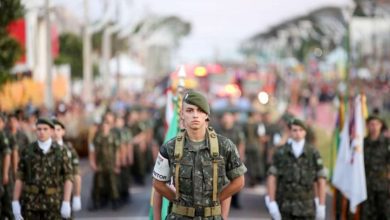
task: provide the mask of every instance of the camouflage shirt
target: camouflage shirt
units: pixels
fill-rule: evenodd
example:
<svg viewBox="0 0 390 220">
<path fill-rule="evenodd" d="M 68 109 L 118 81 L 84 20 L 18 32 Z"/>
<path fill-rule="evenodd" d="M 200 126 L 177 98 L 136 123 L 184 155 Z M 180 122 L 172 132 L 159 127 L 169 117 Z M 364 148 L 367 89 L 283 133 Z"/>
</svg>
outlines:
<svg viewBox="0 0 390 220">
<path fill-rule="evenodd" d="M 3 162 L 6 155 L 11 154 L 10 143 L 9 139 L 6 135 L 5 132 L 1 131 L 0 132 L 0 175 L 0 184 L 1 186 L 3 175 L 2 176 L 3 168 Z"/>
<path fill-rule="evenodd" d="M 318 150 L 305 143 L 302 155 L 296 158 L 293 152 L 291 144 L 287 144 L 277 149 L 273 158 L 273 162 L 268 171 L 269 175 L 274 175 L 277 179 L 277 183 L 276 200 L 279 206 L 281 213 L 301 217 L 315 216 L 314 196 L 315 198 L 313 185 L 317 178 L 322 177 L 326 178 L 326 173 L 324 169 L 323 162 L 319 153 Z"/>
<path fill-rule="evenodd" d="M 212 159 L 210 153 L 210 148 L 208 139 L 196 147 L 192 146 L 186 135 L 183 150 L 183 155 L 180 162 L 179 179 L 179 188 L 180 198 L 178 202 L 181 205 L 190 207 L 199 206 L 209 207 L 213 205 L 212 201 L 213 183 L 213 176 Z M 245 166 L 241 161 L 236 146 L 227 138 L 218 134 L 219 155 L 218 158 L 218 192 L 220 192 L 229 181 L 243 175 L 247 170 Z M 175 166 L 174 159 L 175 137 L 160 147 L 160 153 L 163 157 L 168 159 L 171 175 L 175 180 Z"/>
<path fill-rule="evenodd" d="M 113 132 L 111 132 L 106 136 L 103 135 L 102 132 L 98 132 L 95 136 L 93 141 L 94 147 L 95 145 L 96 158 L 97 166 L 99 170 L 107 171 L 111 171 L 114 170 L 116 162 L 116 153 L 119 148 L 120 144 L 120 140 L 116 138 L 118 136 Z"/>
<path fill-rule="evenodd" d="M 34 142 L 22 151 L 17 176 L 24 184 L 21 200 L 22 207 L 27 210 L 59 210 L 62 199 L 62 193 L 65 180 L 69 180 L 73 181 L 72 168 L 71 162 L 68 153 L 53 142 L 49 150 L 45 155 L 41 149 L 40 149 L 37 142 Z"/>
<path fill-rule="evenodd" d="M 390 140 L 382 136 L 377 140 L 371 140 L 368 138 L 364 138 L 364 158 L 365 168 L 367 183 L 367 189 L 371 191 L 387 191 L 389 188 L 390 181 L 389 177 L 390 173 Z"/>
</svg>

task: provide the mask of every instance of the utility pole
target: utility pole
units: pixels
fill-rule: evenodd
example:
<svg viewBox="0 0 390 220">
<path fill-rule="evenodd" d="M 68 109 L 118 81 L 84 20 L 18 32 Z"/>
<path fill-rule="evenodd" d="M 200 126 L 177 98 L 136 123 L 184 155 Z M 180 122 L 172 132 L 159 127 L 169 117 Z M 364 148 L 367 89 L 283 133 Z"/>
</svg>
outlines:
<svg viewBox="0 0 390 220">
<path fill-rule="evenodd" d="M 84 23 L 83 44 L 83 93 L 82 97 L 83 97 L 85 103 L 89 103 L 92 102 L 92 79 L 91 48 L 91 33 L 89 25 L 88 8 L 88 0 L 84 0 Z"/>
<path fill-rule="evenodd" d="M 45 0 L 45 12 L 46 32 L 46 61 L 46 81 L 45 102 L 46 106 L 49 110 L 53 110 L 54 105 L 53 101 L 52 82 L 52 66 L 51 41 L 51 30 L 50 15 L 49 0 Z"/>
</svg>

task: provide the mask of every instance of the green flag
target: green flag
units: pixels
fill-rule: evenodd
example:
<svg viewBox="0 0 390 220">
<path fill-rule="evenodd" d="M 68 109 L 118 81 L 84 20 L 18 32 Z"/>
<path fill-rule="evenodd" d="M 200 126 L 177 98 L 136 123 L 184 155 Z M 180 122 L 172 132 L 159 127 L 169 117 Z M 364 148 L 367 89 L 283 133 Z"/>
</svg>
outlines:
<svg viewBox="0 0 390 220">
<path fill-rule="evenodd" d="M 173 100 L 169 100 L 174 103 L 173 104 L 174 108 L 173 111 L 173 115 L 169 124 L 167 133 L 166 134 L 164 139 L 164 143 L 175 137 L 176 137 L 177 134 L 179 129 L 179 117 L 177 104 Z M 169 200 L 167 200 L 164 196 L 163 198 L 161 212 L 161 219 L 165 219 L 168 213 Z M 152 188 L 151 198 L 150 202 L 149 219 L 153 220 L 153 204 L 154 188 Z"/>
</svg>

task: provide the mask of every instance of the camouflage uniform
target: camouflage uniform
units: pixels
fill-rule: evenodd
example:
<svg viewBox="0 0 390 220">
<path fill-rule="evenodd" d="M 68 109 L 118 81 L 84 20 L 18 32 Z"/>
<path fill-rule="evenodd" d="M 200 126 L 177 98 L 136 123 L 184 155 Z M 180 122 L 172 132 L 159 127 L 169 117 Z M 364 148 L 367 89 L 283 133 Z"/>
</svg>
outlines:
<svg viewBox="0 0 390 220">
<path fill-rule="evenodd" d="M 277 149 L 274 155 L 272 164 L 269 169 L 268 173 L 275 176 L 277 180 L 276 202 L 278 203 L 283 220 L 296 219 L 315 219 L 315 205 L 314 201 L 315 195 L 313 185 L 317 178 L 326 177 L 326 175 L 321 157 L 318 151 L 314 148 L 306 143 L 305 143 L 302 155 L 297 158 L 294 155 L 291 144 L 287 144 Z"/>
<path fill-rule="evenodd" d="M 367 136 L 364 140 L 364 159 L 366 176 L 367 190 L 367 200 L 363 203 L 362 208 L 362 220 L 390 220 L 390 148 L 390 140 L 381 135 L 378 140 L 370 140 Z"/>
<path fill-rule="evenodd" d="M 179 174 L 179 187 L 175 190 L 179 190 L 180 196 L 175 204 L 188 207 L 211 207 L 219 204 L 213 204 L 212 198 L 213 188 L 213 177 L 212 158 L 210 154 L 209 140 L 206 140 L 202 143 L 191 143 L 186 135 L 184 143 L 183 152 Z M 230 140 L 225 137 L 218 135 L 219 154 L 218 159 L 218 193 L 231 180 L 243 175 L 247 170 L 245 166 L 241 161 L 236 147 Z M 175 139 L 172 139 L 160 147 L 160 153 L 164 158 L 168 158 L 172 178 L 175 179 L 175 157 L 174 153 L 175 149 Z M 181 215 L 171 212 L 167 217 L 167 219 L 178 219 L 182 220 L 197 219 L 209 220 L 213 219 L 218 220 L 223 219 L 220 215 L 208 217 L 197 216 L 191 217 Z"/>
<path fill-rule="evenodd" d="M 21 198 L 22 216 L 27 220 L 49 219 L 51 220 L 62 219 L 60 212 L 61 203 L 63 198 L 63 191 L 64 183 L 67 179 L 73 181 L 72 166 L 68 153 L 53 142 L 47 154 L 44 154 L 38 145 L 38 142 L 34 142 L 22 151 L 17 175 L 17 179 L 19 179 L 24 183 Z"/>
<path fill-rule="evenodd" d="M 6 156 L 11 154 L 10 144 L 9 140 L 6 135 L 4 131 L 0 131 L 0 219 L 5 219 L 5 217 L 7 217 L 13 220 L 13 216 L 11 208 L 11 202 L 12 188 L 11 190 L 10 184 L 7 185 L 3 185 L 3 167 L 4 159 Z"/>
<path fill-rule="evenodd" d="M 142 152 L 141 148 L 139 144 L 134 144 L 133 147 L 134 160 L 132 168 L 132 172 L 137 183 L 144 184 L 144 180 L 146 173 L 146 159 L 145 152 Z M 135 137 L 146 130 L 146 126 L 145 122 L 140 121 L 130 126 L 131 133 L 133 134 L 133 137 Z"/>
<path fill-rule="evenodd" d="M 95 147 L 96 159 L 97 170 L 94 176 L 94 181 L 92 189 L 92 198 L 94 206 L 97 207 L 101 206 L 103 202 L 107 199 L 111 200 L 111 202 L 116 202 L 119 197 L 117 175 L 115 172 L 116 160 L 116 154 L 118 150 L 120 141 L 116 138 L 117 136 L 111 131 L 106 137 L 99 131 L 94 138 L 93 143 Z"/>
<path fill-rule="evenodd" d="M 245 141 L 245 136 L 240 126 L 236 124 L 236 125 L 229 129 L 222 128 L 219 130 L 217 132 L 222 135 L 229 138 L 236 146 L 241 143 L 244 143 Z M 232 200 L 231 203 L 234 208 L 240 208 L 239 196 L 239 192 L 238 192 L 232 196 Z"/>
<path fill-rule="evenodd" d="M 264 150 L 261 146 L 258 133 L 257 132 L 258 127 L 258 123 L 255 123 L 251 122 L 253 123 L 248 123 L 245 127 L 246 142 L 245 153 L 245 163 L 248 169 L 248 174 L 250 179 L 249 181 L 251 185 L 254 185 L 256 182 L 264 177 L 265 170 L 264 163 L 263 150 Z"/>
</svg>

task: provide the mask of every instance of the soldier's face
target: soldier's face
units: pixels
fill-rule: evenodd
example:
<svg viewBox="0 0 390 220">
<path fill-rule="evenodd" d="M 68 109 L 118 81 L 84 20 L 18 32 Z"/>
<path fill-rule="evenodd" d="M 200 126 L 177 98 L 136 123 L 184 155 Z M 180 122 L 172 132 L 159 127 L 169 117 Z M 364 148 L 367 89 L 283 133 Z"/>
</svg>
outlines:
<svg viewBox="0 0 390 220">
<path fill-rule="evenodd" d="M 198 107 L 184 102 L 183 103 L 181 114 L 181 119 L 183 120 L 183 124 L 186 129 L 188 129 L 197 130 L 205 127 L 206 125 L 206 120 L 209 116 Z"/>
<path fill-rule="evenodd" d="M 374 119 L 375 120 L 370 120 L 368 123 L 368 128 L 369 134 L 374 135 L 379 135 L 381 131 L 382 127 L 382 122 L 378 120 Z"/>
<path fill-rule="evenodd" d="M 58 140 L 62 140 L 63 137 L 65 133 L 64 129 L 59 125 L 55 125 L 54 133 L 53 135 L 54 139 L 58 141 Z"/>
<path fill-rule="evenodd" d="M 53 133 L 53 129 L 48 125 L 44 124 L 38 124 L 36 129 L 37 135 L 38 140 L 42 142 L 46 141 L 51 137 Z"/>
<path fill-rule="evenodd" d="M 291 136 L 291 138 L 295 141 L 300 141 L 304 139 L 306 134 L 306 131 L 301 127 L 296 125 L 292 125 L 290 130 Z"/>
</svg>

